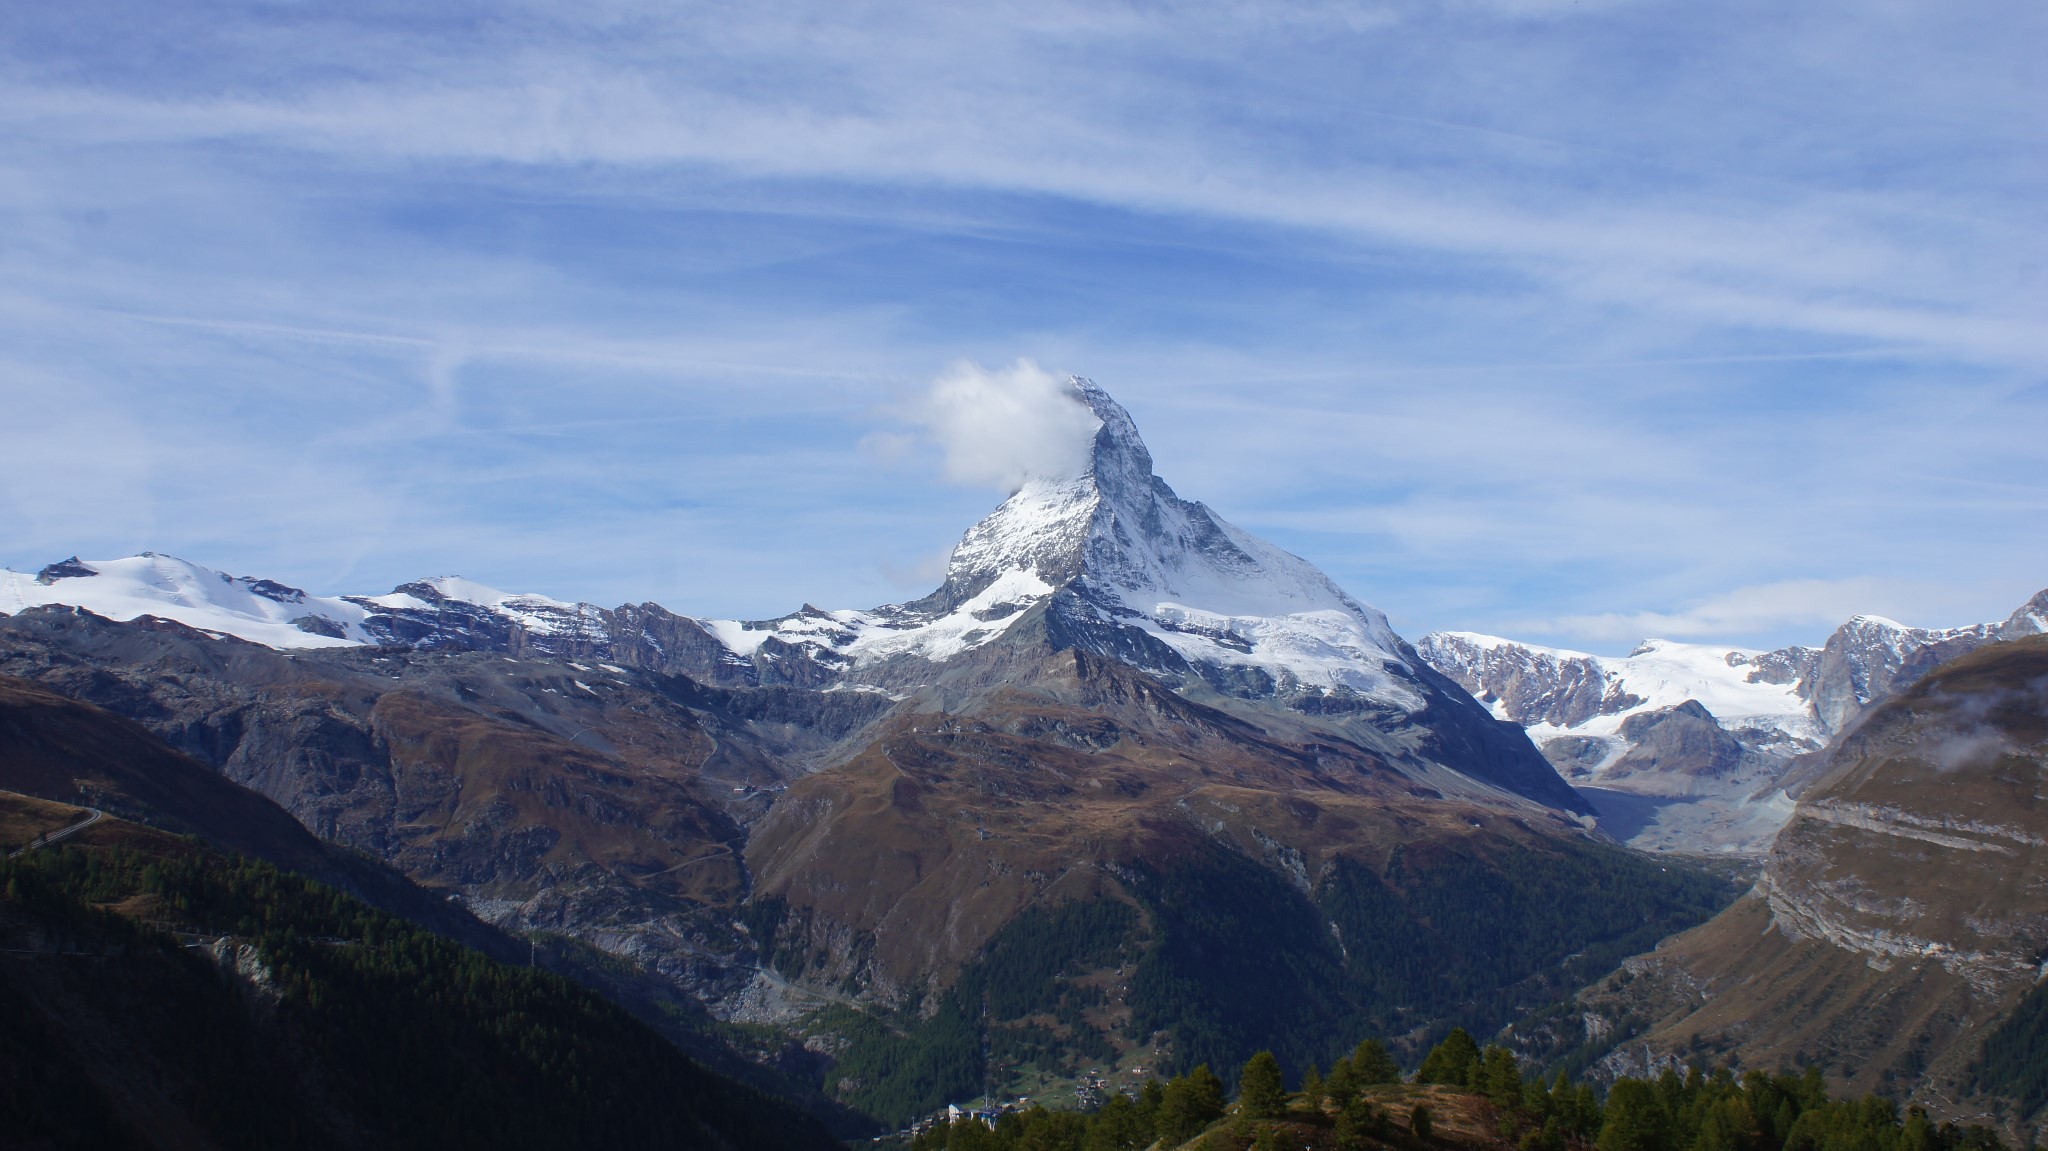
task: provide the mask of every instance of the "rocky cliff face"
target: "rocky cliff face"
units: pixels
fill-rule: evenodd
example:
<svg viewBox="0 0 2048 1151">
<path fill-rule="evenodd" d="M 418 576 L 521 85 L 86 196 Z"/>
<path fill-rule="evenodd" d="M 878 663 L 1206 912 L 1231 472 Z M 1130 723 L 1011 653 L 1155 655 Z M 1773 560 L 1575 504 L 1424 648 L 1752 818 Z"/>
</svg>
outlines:
<svg viewBox="0 0 2048 1151">
<path fill-rule="evenodd" d="M 575 662 L 478 652 L 346 647 L 280 652 L 161 621 L 124 624 L 52 607 L 0 620 L 0 670 L 128 716 L 168 743 L 277 803 L 320 837 L 368 853 L 503 928 L 568 932 L 637 959 L 706 998 L 745 984 L 746 947 L 715 908 L 744 895 L 748 879 L 739 859 L 745 830 L 815 750 L 871 720 L 888 700 L 864 694 L 755 689 L 738 696 L 676 677 Z"/>
<path fill-rule="evenodd" d="M 1937 964 L 1985 993 L 2035 978 L 2048 948 L 2048 891 L 2032 881 L 2048 858 L 2048 774 L 2048 641 L 2031 639 L 1980 651 L 1950 663 L 1868 713 L 1830 749 L 1826 772 L 1811 787 L 1773 848 L 1761 887 L 1781 931 L 1861 953 L 1879 969 L 1897 962 Z"/>
</svg>

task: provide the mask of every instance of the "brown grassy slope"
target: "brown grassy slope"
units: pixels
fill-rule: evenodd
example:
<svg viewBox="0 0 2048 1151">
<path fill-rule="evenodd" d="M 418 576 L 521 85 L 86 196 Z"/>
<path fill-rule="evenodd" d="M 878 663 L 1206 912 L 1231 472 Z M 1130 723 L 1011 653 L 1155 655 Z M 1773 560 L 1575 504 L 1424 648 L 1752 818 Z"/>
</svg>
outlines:
<svg viewBox="0 0 2048 1151">
<path fill-rule="evenodd" d="M 200 835 L 245 854 L 310 863 L 322 858 L 317 839 L 269 800 L 219 776 L 202 764 L 169 749 L 140 726 L 97 707 L 77 702 L 20 679 L 0 676 L 0 787 L 46 798 L 103 807 L 116 814 L 147 814 L 173 830 Z"/>
<path fill-rule="evenodd" d="M 742 879 L 732 850 L 738 829 L 699 799 L 691 782 L 677 773 L 623 763 L 556 735 L 454 706 L 423 692 L 393 691 L 380 697 L 368 715 L 371 728 L 387 750 L 392 768 L 389 859 L 422 882 L 471 888 L 484 895 L 520 898 L 530 894 L 537 877 L 559 882 L 588 879 L 621 881 L 660 898 L 720 902 L 738 896 Z"/>
<path fill-rule="evenodd" d="M 1502 1134 L 1503 1111 L 1481 1095 L 1438 1085 L 1392 1084 L 1367 1087 L 1360 1094 L 1386 1113 L 1390 1124 L 1385 1139 L 1364 1138 L 1368 1147 L 1390 1151 L 1512 1151 L 1517 1142 Z M 1207 1131 L 1172 1151 L 1235 1151 L 1246 1146 L 1267 1128 L 1282 1134 L 1281 1145 L 1306 1151 L 1324 1151 L 1335 1147 L 1335 1110 L 1327 1103 L 1318 1109 L 1299 1096 L 1292 1099 L 1285 1115 L 1278 1120 L 1242 1121 L 1233 1113 Z M 1432 1135 L 1427 1142 L 1414 1138 L 1409 1120 L 1416 1105 L 1426 1106 L 1431 1113 Z"/>
<path fill-rule="evenodd" d="M 972 711 L 899 715 L 879 727 L 872 742 L 845 763 L 797 781 L 755 832 L 747 850 L 759 897 L 781 897 L 803 924 L 824 979 L 869 978 L 884 997 L 916 996 L 931 979 L 943 980 L 1022 907 L 1041 897 L 1095 894 L 1112 885 L 1109 875 L 1132 863 L 1168 864 L 1216 840 L 1309 883 L 1340 855 L 1379 871 L 1395 846 L 1420 840 L 1526 842 L 1564 831 L 1569 825 L 1529 803 L 1463 803 L 1418 786 L 1371 751 L 1330 738 L 1304 744 L 1283 743 L 1238 720 L 1185 700 L 1124 665 L 1067 650 L 963 705 Z"/>
<path fill-rule="evenodd" d="M 89 813 L 86 808 L 46 800 L 11 792 L 0 792 L 0 826 L 0 855 L 9 854 L 28 845 L 40 836 L 83 822 Z"/>
</svg>

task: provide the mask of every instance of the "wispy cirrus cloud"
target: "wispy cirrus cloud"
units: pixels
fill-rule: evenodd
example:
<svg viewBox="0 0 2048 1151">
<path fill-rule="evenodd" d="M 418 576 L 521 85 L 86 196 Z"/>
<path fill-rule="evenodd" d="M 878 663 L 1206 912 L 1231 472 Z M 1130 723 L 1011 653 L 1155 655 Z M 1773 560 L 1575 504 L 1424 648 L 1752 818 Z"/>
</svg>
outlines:
<svg viewBox="0 0 2048 1151">
<path fill-rule="evenodd" d="M 1733 635 L 1749 635 L 1796 628 L 1821 637 L 1854 614 L 1884 615 L 1887 607 L 1914 601 L 1916 590 L 1882 578 L 1864 577 L 1842 580 L 1787 580 L 1741 587 L 1694 601 L 1672 611 L 1613 612 L 1557 618 L 1534 618 L 1514 622 L 1515 631 L 1535 635 L 1570 635 L 1613 644 L 1653 638 L 1712 640 Z"/>
<path fill-rule="evenodd" d="M 2048 579 L 2048 547 L 2010 526 L 2041 511 L 2047 360 L 2040 74 L 2026 54 L 2048 19 L 2033 7 L 1500 2 L 1347 4 L 661 5 L 625 0 L 595 5 L 152 5 L 145 15 L 74 5 L 25 10 L 0 35 L 1 405 L 40 421 L 0 430 L 19 467 L 0 471 L 0 526 L 11 562 L 151 545 L 295 579 L 388 582 L 459 564 L 497 584 L 746 615 L 900 597 L 986 499 L 921 482 L 934 457 L 880 470 L 859 446 L 901 431 L 892 403 L 952 363 L 1032 357 L 1098 377 L 1133 408 L 1175 484 L 1315 559 L 1409 627 L 1542 624 L 1589 644 L 1656 622 L 1791 639 L 1858 595 L 1914 621 L 1958 623 Z"/>
</svg>

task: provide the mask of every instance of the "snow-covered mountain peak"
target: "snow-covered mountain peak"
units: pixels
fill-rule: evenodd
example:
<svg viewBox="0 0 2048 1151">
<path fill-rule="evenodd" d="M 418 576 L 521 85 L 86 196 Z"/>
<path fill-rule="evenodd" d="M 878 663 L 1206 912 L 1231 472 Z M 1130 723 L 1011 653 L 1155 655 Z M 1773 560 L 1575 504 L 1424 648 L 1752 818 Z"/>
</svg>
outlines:
<svg viewBox="0 0 2048 1151">
<path fill-rule="evenodd" d="M 1068 382 L 1078 399 L 1093 412 L 1100 424 L 1090 451 L 1089 475 L 1113 498 L 1140 498 L 1154 484 L 1153 460 L 1128 412 L 1097 384 L 1085 378 L 1073 377 Z"/>
<path fill-rule="evenodd" d="M 874 650 L 944 655 L 991 640 L 1009 625 L 988 626 L 1063 594 L 1073 609 L 1111 626 L 1137 628 L 1190 662 L 1260 669 L 1276 688 L 1346 689 L 1409 705 L 1420 700 L 1397 681 L 1408 673 L 1402 642 L 1380 612 L 1351 598 L 1313 565 L 1231 525 L 1200 503 L 1183 500 L 1152 471 L 1152 458 L 1127 411 L 1099 386 L 1077 376 L 1068 385 L 1099 421 L 1086 471 L 1076 476 L 1029 479 L 989 516 L 970 528 L 953 551 L 945 584 L 925 599 L 872 613 L 871 622 L 898 634 Z M 880 641 L 858 635 L 837 645 L 854 658 Z M 932 645 L 920 645 L 900 633 L 935 628 Z"/>
<path fill-rule="evenodd" d="M 2001 638 L 2010 640 L 2032 635 L 2048 633 L 2048 589 L 2044 589 L 2015 611 L 2001 627 Z"/>
<path fill-rule="evenodd" d="M 964 600 L 1006 571 L 1029 571 L 1055 588 L 1083 579 L 1094 592 L 1124 600 L 1134 610 L 1145 611 L 1162 601 L 1219 614 L 1282 615 L 1323 610 L 1354 614 L 1369 622 L 1390 651 L 1399 645 L 1379 612 L 1354 601 L 1314 566 L 1232 526 L 1201 504 L 1180 499 L 1152 470 L 1152 459 L 1127 411 L 1094 382 L 1075 377 L 1069 384 L 1100 420 L 1088 471 L 1077 477 L 1029 480 L 992 514 L 968 530 L 952 555 L 947 582 L 933 598 L 949 604 Z"/>
<path fill-rule="evenodd" d="M 447 599 L 480 604 L 493 605 L 514 597 L 498 589 L 455 575 L 430 577 L 416 582 Z"/>
<path fill-rule="evenodd" d="M 1696 810 L 1662 809 L 1639 840 L 1668 847 L 1760 849 L 1792 809 L 1777 772 L 1847 728 L 1872 705 L 1904 688 L 1945 662 L 1989 644 L 2048 631 L 2048 591 L 2042 591 L 2000 623 L 1951 628 L 1917 628 L 1873 613 L 1855 616 L 1836 629 L 1821 647 L 1793 646 L 1767 651 L 1649 639 L 1622 658 L 1607 658 L 1465 632 L 1432 632 L 1416 644 L 1422 659 L 1472 692 L 1499 717 L 1521 724 L 1568 776 L 1594 786 L 1666 797 L 1683 794 Z"/>
<path fill-rule="evenodd" d="M 572 603 L 537 594 L 511 592 L 453 575 L 431 577 L 403 584 L 383 596 L 347 596 L 345 600 L 369 613 L 366 623 L 373 635 L 428 647 L 475 642 L 480 637 L 494 638 L 514 626 L 531 636 L 572 637 L 600 640 L 605 636 L 604 610 L 590 603 Z"/>
<path fill-rule="evenodd" d="M 120 559 L 87 561 L 74 557 L 48 565 L 33 578 L 12 571 L 0 572 L 0 613 L 47 605 L 74 606 L 120 621 L 148 616 L 177 621 L 193 628 L 282 648 L 318 647 L 372 642 L 363 625 L 367 610 L 338 598 L 322 597 L 267 579 L 240 577 L 166 555 L 148 552 Z"/>
<path fill-rule="evenodd" d="M 1779 667 L 1818 654 L 1803 647 L 1770 652 L 1720 645 L 1648 639 L 1622 657 L 1606 657 L 1468 632 L 1435 632 L 1422 638 L 1417 647 L 1425 660 L 1488 702 L 1502 718 L 1545 732 L 1569 730 L 1578 734 L 1612 734 L 1629 716 L 1671 708 L 1692 699 L 1725 724 L 1763 724 L 1807 736 L 1814 733 L 1793 675 Z"/>
<path fill-rule="evenodd" d="M 532 593 L 511 593 L 459 576 L 450 575 L 430 577 L 400 585 L 390 593 L 380 596 L 353 596 L 348 598 L 358 603 L 393 608 L 417 609 L 449 604 L 474 606 L 488 609 L 518 607 L 540 610 L 576 611 L 592 605 L 571 603 Z"/>
</svg>

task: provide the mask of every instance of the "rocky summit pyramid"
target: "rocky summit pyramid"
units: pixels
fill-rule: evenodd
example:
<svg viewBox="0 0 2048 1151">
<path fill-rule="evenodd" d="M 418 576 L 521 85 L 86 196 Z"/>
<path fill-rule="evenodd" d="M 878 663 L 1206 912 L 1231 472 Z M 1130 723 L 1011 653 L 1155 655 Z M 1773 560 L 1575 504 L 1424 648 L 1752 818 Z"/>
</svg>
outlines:
<svg viewBox="0 0 2048 1151">
<path fill-rule="evenodd" d="M 1033 477 L 961 538 L 941 587 L 919 600 L 865 611 L 802 611 L 769 622 L 698 621 L 722 645 L 725 664 L 748 663 L 757 682 L 834 683 L 957 701 L 944 687 L 985 680 L 977 650 L 1022 645 L 1097 654 L 1148 674 L 1188 699 L 1215 706 L 1265 727 L 1337 734 L 1442 787 L 1497 789 L 1569 811 L 1587 808 L 1512 726 L 1499 723 L 1462 690 L 1430 669 L 1376 609 L 1351 597 L 1311 563 L 1237 528 L 1200 503 L 1183 500 L 1153 470 L 1152 459 L 1128 413 L 1093 381 L 1070 379 L 1070 398 L 1090 409 L 1098 425 L 1079 474 Z"/>
<path fill-rule="evenodd" d="M 1430 691 L 1416 679 L 1417 660 L 1380 612 L 1353 599 L 1313 565 L 1233 526 L 1199 503 L 1183 500 L 1152 469 L 1152 459 L 1128 413 L 1094 382 L 1074 378 L 1070 398 L 1088 407 L 1098 422 L 1085 470 L 1078 475 L 1031 478 L 959 541 L 943 585 L 921 600 L 864 612 L 808 612 L 758 624 L 712 623 L 711 628 L 734 652 L 750 656 L 770 637 L 816 649 L 817 658 L 860 680 L 915 682 L 931 674 L 908 661 L 942 661 L 1000 637 L 1034 608 L 1045 607 L 1059 639 L 1165 676 L 1177 685 L 1199 681 L 1225 694 L 1243 698 L 1354 697 L 1413 712 L 1427 705 Z"/>
</svg>

